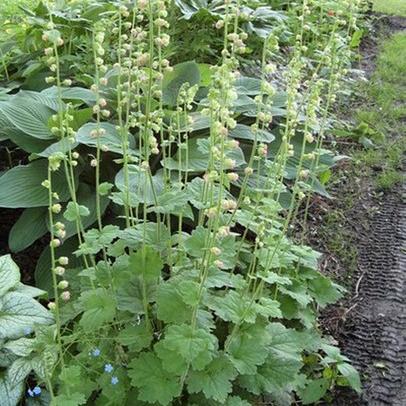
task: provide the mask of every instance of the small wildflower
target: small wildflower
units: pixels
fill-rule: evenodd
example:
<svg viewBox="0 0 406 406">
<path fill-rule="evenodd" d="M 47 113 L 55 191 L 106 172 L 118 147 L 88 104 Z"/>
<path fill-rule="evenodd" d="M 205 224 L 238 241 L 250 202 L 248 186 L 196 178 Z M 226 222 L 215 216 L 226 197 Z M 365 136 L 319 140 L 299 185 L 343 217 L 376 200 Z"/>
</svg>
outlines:
<svg viewBox="0 0 406 406">
<path fill-rule="evenodd" d="M 114 368 L 113 367 L 111 364 L 105 364 L 104 369 L 105 372 L 110 373 L 112 372 Z"/>
<path fill-rule="evenodd" d="M 27 392 L 28 396 L 33 397 L 34 397 L 34 392 L 30 389 L 28 389 Z"/>
<path fill-rule="evenodd" d="M 98 357 L 101 353 L 100 349 L 98 348 L 94 348 L 91 353 L 92 356 L 94 357 Z"/>
<path fill-rule="evenodd" d="M 35 386 L 33 390 L 32 391 L 34 394 L 35 395 L 39 396 L 41 393 L 42 392 L 40 387 L 39 386 Z"/>
<path fill-rule="evenodd" d="M 56 304 L 53 302 L 49 302 L 47 306 L 49 309 L 50 310 L 54 310 L 56 308 Z"/>
<path fill-rule="evenodd" d="M 111 380 L 111 384 L 114 385 L 116 385 L 119 381 L 119 380 L 116 376 L 112 376 Z"/>
<path fill-rule="evenodd" d="M 61 296 L 60 296 L 63 301 L 69 301 L 71 297 L 71 295 L 69 291 L 66 291 L 62 293 Z"/>
<path fill-rule="evenodd" d="M 60 256 L 58 260 L 59 264 L 64 266 L 68 265 L 69 261 L 68 257 L 64 256 Z"/>
<path fill-rule="evenodd" d="M 65 289 L 69 286 L 69 282 L 65 280 L 63 280 L 58 283 L 58 288 L 61 289 Z"/>
<path fill-rule="evenodd" d="M 57 266 L 56 268 L 55 266 L 54 273 L 59 276 L 63 276 L 65 272 L 65 268 L 61 266 Z"/>
<path fill-rule="evenodd" d="M 232 173 L 228 173 L 227 176 L 230 181 L 234 181 L 234 182 L 238 180 L 239 179 L 239 175 L 237 173 L 231 172 Z"/>
<path fill-rule="evenodd" d="M 217 247 L 212 247 L 210 250 L 213 255 L 217 256 L 221 254 L 221 249 L 220 249 Z"/>
<path fill-rule="evenodd" d="M 61 245 L 61 241 L 60 240 L 55 238 L 56 239 L 54 239 L 50 242 L 50 246 L 54 248 L 56 248 L 60 246 Z"/>
<path fill-rule="evenodd" d="M 253 173 L 253 168 L 249 167 L 247 167 L 244 169 L 244 173 L 248 176 L 252 175 Z"/>
<path fill-rule="evenodd" d="M 219 268 L 223 268 L 224 267 L 224 263 L 220 260 L 216 260 L 215 262 L 214 260 L 214 265 Z"/>
<path fill-rule="evenodd" d="M 57 214 L 61 212 L 62 208 L 61 204 L 56 204 L 52 205 L 51 209 L 53 213 Z"/>
</svg>

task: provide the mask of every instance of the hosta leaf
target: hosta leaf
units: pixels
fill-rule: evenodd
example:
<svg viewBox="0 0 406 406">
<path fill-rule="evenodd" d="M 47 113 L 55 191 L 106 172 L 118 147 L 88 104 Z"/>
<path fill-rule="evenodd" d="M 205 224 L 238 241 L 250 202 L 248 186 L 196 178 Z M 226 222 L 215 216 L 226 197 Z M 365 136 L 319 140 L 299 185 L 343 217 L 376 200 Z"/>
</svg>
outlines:
<svg viewBox="0 0 406 406">
<path fill-rule="evenodd" d="M 128 373 L 133 386 L 139 389 L 138 399 L 144 401 L 151 403 L 157 402 L 162 405 L 168 405 L 175 397 L 179 396 L 181 390 L 181 386 L 178 378 L 167 372 L 162 368 L 162 364 L 159 358 L 155 355 L 151 353 L 141 353 L 139 357 L 134 359 L 129 365 L 130 369 Z"/>
<path fill-rule="evenodd" d="M 68 138 L 63 138 L 57 142 L 50 145 L 46 148 L 37 154 L 39 156 L 48 158 L 50 156 L 54 154 L 59 152 L 65 154 L 70 150 L 76 147 L 79 144 L 76 142 L 72 143 Z"/>
<path fill-rule="evenodd" d="M 0 207 L 15 208 L 25 208 L 47 206 L 49 198 L 48 195 L 48 190 L 40 185 L 47 177 L 48 164 L 46 160 L 41 159 L 24 166 L 17 166 L 7 171 L 4 175 L 0 177 Z M 53 191 L 59 194 L 60 201 L 66 201 L 70 195 L 68 188 L 66 186 L 65 172 L 61 169 L 53 173 L 52 180 Z"/>
<path fill-rule="evenodd" d="M 203 172 L 208 168 L 209 162 L 209 152 L 210 144 L 208 139 L 204 138 L 192 138 L 187 143 L 187 147 L 179 149 L 173 157 L 167 158 L 162 161 L 162 165 L 169 169 L 187 172 Z M 226 157 L 234 160 L 237 167 L 246 164 L 242 150 L 238 147 L 226 152 Z"/>
<path fill-rule="evenodd" d="M 161 271 L 163 267 L 163 263 L 158 253 L 152 247 L 145 246 L 135 253 L 131 254 L 129 258 L 129 265 L 132 271 L 137 275 L 142 276 L 144 280 L 156 280 L 161 275 Z"/>
<path fill-rule="evenodd" d="M 88 291 L 82 293 L 80 300 L 84 310 L 84 312 L 79 323 L 85 330 L 90 331 L 100 328 L 105 323 L 111 322 L 114 318 L 116 313 L 116 302 L 114 296 L 109 292 L 102 288 Z"/>
<path fill-rule="evenodd" d="M 0 299 L 8 291 L 17 285 L 20 281 L 20 274 L 19 269 L 16 263 L 12 259 L 10 255 L 4 255 L 0 257 Z"/>
<path fill-rule="evenodd" d="M 0 101 L 0 110 L 7 119 L 17 128 L 26 134 L 39 139 L 46 140 L 54 139 L 54 137 L 47 125 L 47 119 L 43 120 L 43 109 L 47 109 L 46 107 L 40 104 L 32 104 L 32 106 L 29 110 L 24 106 L 20 106 L 15 102 L 4 102 Z M 49 111 L 49 116 L 52 114 Z"/>
<path fill-rule="evenodd" d="M 244 95 L 255 96 L 259 94 L 261 90 L 261 81 L 260 79 L 244 76 L 240 76 L 242 77 L 237 78 L 234 84 L 239 95 Z"/>
<path fill-rule="evenodd" d="M 130 204 L 134 207 L 138 206 L 140 203 L 155 204 L 155 196 L 159 196 L 162 192 L 163 188 L 163 178 L 161 173 L 157 172 L 151 179 L 146 171 L 141 171 L 137 165 L 129 165 L 128 169 L 129 171 L 129 180 Z M 122 204 L 126 196 L 126 190 L 124 168 L 117 173 L 115 180 L 115 185 L 120 191 L 124 192 L 121 197 L 121 203 L 118 200 L 116 203 Z"/>
<path fill-rule="evenodd" d="M 235 128 L 230 131 L 230 136 L 236 138 L 241 139 L 245 139 L 255 141 L 255 137 L 258 142 L 271 143 L 276 137 L 268 131 L 259 129 L 256 134 L 256 136 L 254 132 L 251 127 L 243 124 L 238 124 Z"/>
<path fill-rule="evenodd" d="M 36 286 L 37 286 L 47 292 L 50 298 L 53 298 L 54 293 L 52 284 L 51 269 L 51 256 L 50 247 L 46 246 L 42 252 L 37 262 L 35 270 L 35 276 Z M 69 259 L 69 264 L 71 268 L 83 266 L 82 261 L 71 253 L 78 247 L 78 242 L 76 238 L 71 238 L 66 241 L 59 247 L 55 249 L 55 254 L 58 259 L 61 256 L 67 256 Z"/>
<path fill-rule="evenodd" d="M 28 328 L 33 329 L 35 324 L 51 324 L 53 321 L 53 317 L 51 313 L 34 299 L 17 292 L 8 292 L 2 299 L 2 308 L 0 314 L 0 339 L 5 338 L 16 338 L 24 334 L 24 331 Z"/>
<path fill-rule="evenodd" d="M 206 398 L 215 400 L 223 404 L 227 398 L 228 394 L 232 392 L 232 382 L 238 373 L 229 360 L 223 356 L 219 356 L 212 361 L 203 371 L 191 371 L 188 376 L 187 381 L 188 389 L 190 393 L 203 392 Z"/>
<path fill-rule="evenodd" d="M 172 71 L 164 73 L 163 84 L 163 102 L 170 106 L 176 106 L 179 91 L 183 84 L 188 83 L 192 86 L 200 83 L 200 72 L 198 64 L 193 61 L 187 61 L 174 66 Z"/>
<path fill-rule="evenodd" d="M 58 92 L 61 91 L 62 97 L 63 99 L 72 100 L 78 100 L 82 101 L 86 103 L 93 103 L 96 101 L 96 97 L 95 93 L 88 89 L 78 87 L 62 88 L 58 89 L 55 85 L 42 91 L 41 94 L 52 98 L 58 98 Z"/>
<path fill-rule="evenodd" d="M 47 232 L 46 220 L 46 216 L 48 212 L 47 208 L 37 207 L 39 208 L 29 208 L 23 211 L 17 222 L 15 222 L 9 234 L 9 246 L 12 252 L 18 252 L 23 250 L 28 247 Z"/>
<path fill-rule="evenodd" d="M 103 122 L 98 125 L 97 123 L 88 123 L 82 126 L 78 131 L 76 137 L 77 142 L 84 144 L 88 146 L 96 148 L 98 141 L 100 146 L 104 145 L 107 146 L 109 151 L 115 152 L 121 154 L 123 153 L 122 144 L 122 139 L 121 135 L 114 124 Z M 127 149 L 128 153 L 133 155 L 137 155 L 137 152 L 135 150 L 135 144 L 133 136 L 130 133 L 129 137 L 130 143 L 130 148 Z M 92 136 L 92 131 L 96 130 L 99 128 L 105 130 L 105 134 L 97 136 Z"/>
</svg>

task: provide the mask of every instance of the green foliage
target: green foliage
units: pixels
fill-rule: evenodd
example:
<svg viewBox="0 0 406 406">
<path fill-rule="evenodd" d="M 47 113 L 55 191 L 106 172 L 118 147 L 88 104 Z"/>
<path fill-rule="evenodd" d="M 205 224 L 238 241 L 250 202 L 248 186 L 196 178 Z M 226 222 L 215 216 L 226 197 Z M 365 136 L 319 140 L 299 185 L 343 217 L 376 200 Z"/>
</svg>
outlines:
<svg viewBox="0 0 406 406">
<path fill-rule="evenodd" d="M 41 329 L 55 322 L 52 314 L 37 301 L 34 297 L 42 295 L 46 292 L 23 285 L 20 281 L 20 271 L 10 255 L 0 256 L 0 364 L 2 369 L 0 377 L 0 395 L 3 404 L 15 406 L 18 402 L 24 390 L 24 382 L 27 376 L 34 370 L 39 379 L 45 379 L 48 372 L 49 362 L 46 361 L 46 355 L 41 340 Z M 52 351 L 50 346 L 47 351 Z M 52 352 L 47 353 L 52 356 Z"/>
</svg>

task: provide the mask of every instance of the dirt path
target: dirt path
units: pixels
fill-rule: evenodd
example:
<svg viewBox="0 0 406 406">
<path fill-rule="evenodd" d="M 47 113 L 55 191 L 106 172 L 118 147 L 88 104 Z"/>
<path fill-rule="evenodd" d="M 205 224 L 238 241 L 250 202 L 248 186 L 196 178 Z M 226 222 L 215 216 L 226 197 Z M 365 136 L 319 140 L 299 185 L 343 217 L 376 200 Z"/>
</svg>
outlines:
<svg viewBox="0 0 406 406">
<path fill-rule="evenodd" d="M 356 230 L 356 242 L 358 253 L 358 263 L 355 275 L 351 299 L 347 307 L 349 309 L 343 335 L 343 351 L 360 371 L 363 378 L 364 386 L 363 394 L 357 399 L 345 394 L 339 395 L 336 403 L 342 405 L 365 405 L 378 406 L 385 405 L 406 406 L 406 183 L 379 197 L 375 197 L 368 186 L 362 191 L 360 200 L 354 208 L 354 213 L 348 213 L 353 219 L 352 225 Z M 406 19 L 394 18 L 388 20 L 392 31 L 406 30 Z M 358 213 L 358 218 L 353 214 Z"/>
</svg>

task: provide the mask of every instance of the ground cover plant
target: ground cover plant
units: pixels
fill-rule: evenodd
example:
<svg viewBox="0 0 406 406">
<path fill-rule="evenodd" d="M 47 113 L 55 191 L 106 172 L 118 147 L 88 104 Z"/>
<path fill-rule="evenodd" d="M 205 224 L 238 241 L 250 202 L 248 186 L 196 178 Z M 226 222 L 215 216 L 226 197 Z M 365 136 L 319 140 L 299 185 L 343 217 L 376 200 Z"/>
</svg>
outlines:
<svg viewBox="0 0 406 406">
<path fill-rule="evenodd" d="M 3 171 L 0 177 L 0 207 L 25 209 L 8 236 L 11 250 L 18 253 L 38 239 L 50 236 L 35 272 L 36 289 L 21 287 L 16 266 L 9 256 L 1 257 L 1 359 L 0 397 L 15 406 L 23 396 L 28 404 L 75 405 L 132 405 L 137 404 L 251 405 L 263 398 L 273 404 L 315 404 L 337 386 L 348 386 L 360 391 L 359 375 L 329 337 L 323 337 L 317 323 L 318 311 L 341 297 L 343 289 L 318 271 L 318 253 L 304 244 L 303 237 L 291 234 L 291 224 L 298 221 L 305 231 L 308 209 L 313 193 L 329 196 L 325 185 L 338 158 L 322 144 L 331 127 L 330 112 L 352 61 L 352 50 L 361 35 L 357 23 L 363 4 L 358 1 L 246 1 L 200 2 L 188 1 L 141 0 L 136 2 L 83 1 L 44 3 L 25 11 L 24 23 L 9 18 L 1 47 L 0 136 L 10 162 L 15 149 L 26 151 L 26 162 Z M 250 58 L 260 57 L 257 75 L 249 74 Z M 195 26 L 202 37 L 186 38 L 186 34 Z M 10 310 L 9 301 L 17 295 L 22 304 Z M 304 208 L 304 218 L 298 218 L 299 207 Z"/>
</svg>

